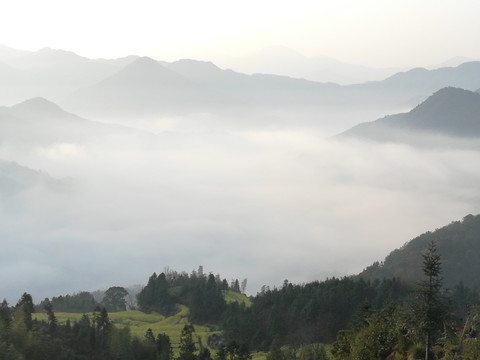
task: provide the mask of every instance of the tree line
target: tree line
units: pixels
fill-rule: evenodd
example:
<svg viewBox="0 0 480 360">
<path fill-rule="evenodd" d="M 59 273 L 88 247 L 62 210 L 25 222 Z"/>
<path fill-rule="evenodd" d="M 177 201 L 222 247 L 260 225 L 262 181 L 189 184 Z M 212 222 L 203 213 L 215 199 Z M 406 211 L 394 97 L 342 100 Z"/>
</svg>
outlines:
<svg viewBox="0 0 480 360">
<path fill-rule="evenodd" d="M 188 306 L 190 310 L 189 315 L 189 321 L 200 324 L 209 323 L 218 324 L 227 305 L 225 299 L 224 292 L 228 290 L 241 293 L 240 292 L 245 291 L 246 285 L 246 279 L 241 282 L 241 286 L 237 278 L 229 285 L 226 279 L 221 280 L 220 275 L 206 274 L 203 273 L 203 268 L 200 266 L 198 271 L 194 271 L 190 274 L 183 272 L 179 272 L 167 270 L 159 274 L 153 273 L 148 280 L 147 284 L 137 295 L 137 301 L 139 310 L 146 312 L 150 312 L 154 311 L 164 315 L 171 315 L 177 311 L 176 304 L 182 304 Z"/>
<path fill-rule="evenodd" d="M 0 306 L 0 359 L 11 360 L 62 360 L 66 359 L 81 360 L 102 360 L 106 359 L 129 360 L 250 360 L 251 356 L 248 348 L 233 342 L 221 345 L 213 357 L 210 350 L 195 341 L 195 330 L 193 324 L 186 324 L 182 329 L 177 357 L 175 357 L 169 336 L 163 333 L 155 335 L 149 328 L 142 339 L 132 336 L 128 327 L 115 327 L 110 320 L 107 309 L 98 307 L 89 315 L 83 314 L 80 320 L 72 323 L 68 320 L 65 324 L 59 324 L 53 311 L 51 303 L 46 303 L 44 310 L 48 316 L 46 321 L 39 321 L 33 318 L 35 309 L 31 295 L 24 293 L 15 306 L 9 306 L 5 300 Z"/>
<path fill-rule="evenodd" d="M 403 359 L 423 353 L 430 354 L 428 359 L 466 356 L 477 348 L 480 357 L 480 345 L 476 343 L 477 327 L 480 331 L 480 313 L 476 310 L 480 303 L 480 296 L 477 290 L 460 283 L 448 290 L 444 289 L 441 276 L 442 263 L 436 245 L 432 242 L 426 252 L 422 253 L 424 279 L 416 283 L 406 283 L 396 278 L 368 281 L 354 277 L 334 278 L 302 284 L 293 284 L 285 280 L 281 287 L 271 289 L 265 286 L 256 296 L 250 297 L 251 306 L 241 303 L 226 303 L 224 295 L 226 290 L 242 291 L 247 282 L 235 280 L 230 284 L 218 275 L 204 274 L 202 268 L 189 274 L 170 271 L 152 275 L 137 297 L 139 310 L 170 315 L 176 312 L 176 304 L 184 304 L 190 308 L 189 320 L 193 324 L 206 324 L 222 331 L 221 341 L 210 349 L 216 349 L 215 357 L 224 356 L 231 360 L 235 356 L 241 357 L 251 351 L 268 351 L 270 360 L 318 360 L 326 358 L 325 350 L 319 343 L 333 343 L 333 355 L 336 360 L 365 359 L 383 359 L 391 354 L 396 359 Z M 89 358 L 100 351 L 115 352 L 124 344 L 128 344 L 128 355 L 155 353 L 155 359 L 167 355 L 159 355 L 168 348 L 165 336 L 149 333 L 140 341 L 131 337 L 128 330 L 113 328 L 106 315 L 108 308 L 115 312 L 125 308 L 125 288 L 113 287 L 108 290 L 92 316 L 85 315 L 77 323 L 60 325 L 55 320 L 54 305 L 70 302 L 70 306 L 92 306 L 92 296 L 84 293 L 41 301 L 42 310 L 48 314 L 48 322 L 34 322 L 30 314 L 36 309 L 26 293 L 15 307 L 9 307 L 4 300 L 1 310 L 0 339 L 2 352 L 12 348 L 23 354 L 33 349 L 50 336 L 53 346 L 60 341 L 63 349 L 70 349 L 76 354 Z M 202 347 L 192 352 L 200 359 L 211 357 L 208 347 Z"/>
<path fill-rule="evenodd" d="M 442 282 L 442 260 L 435 243 L 431 242 L 426 250 L 422 255 L 422 263 L 423 279 L 416 283 L 415 290 L 411 297 L 406 302 L 402 303 L 391 301 L 379 309 L 368 308 L 353 326 L 346 330 L 340 331 L 334 344 L 332 352 L 336 360 L 375 360 L 394 359 L 398 360 L 417 359 L 431 360 L 436 359 L 455 359 L 472 360 L 480 358 L 480 339 L 477 334 L 480 329 L 480 305 L 477 291 L 467 291 L 463 283 L 456 286 L 453 293 L 444 288 Z"/>
</svg>

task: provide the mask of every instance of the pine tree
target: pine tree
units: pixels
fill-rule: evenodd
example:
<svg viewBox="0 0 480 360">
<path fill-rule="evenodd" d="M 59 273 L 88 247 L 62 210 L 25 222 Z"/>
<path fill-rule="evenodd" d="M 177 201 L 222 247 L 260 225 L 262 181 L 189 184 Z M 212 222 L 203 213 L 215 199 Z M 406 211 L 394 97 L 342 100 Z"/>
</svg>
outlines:
<svg viewBox="0 0 480 360">
<path fill-rule="evenodd" d="M 419 301 L 417 309 L 418 317 L 421 322 L 421 329 L 425 337 L 425 360 L 431 360 L 431 347 L 433 338 L 436 333 L 442 330 L 447 311 L 443 300 L 441 291 L 442 287 L 441 268 L 441 257 L 437 252 L 436 244 L 432 241 L 429 245 L 427 251 L 421 256 L 423 257 L 422 270 L 426 278 L 418 283 L 418 287 Z"/>
<path fill-rule="evenodd" d="M 198 358 L 195 354 L 196 349 L 195 343 L 193 339 L 193 334 L 195 330 L 192 324 L 186 324 L 182 330 L 181 333 L 179 352 L 179 356 L 178 360 L 195 360 Z"/>
<path fill-rule="evenodd" d="M 169 336 L 164 333 L 162 334 L 158 334 L 157 337 L 156 341 L 157 347 L 157 358 L 160 360 L 171 360 L 173 357 L 173 352 L 170 339 Z"/>
</svg>

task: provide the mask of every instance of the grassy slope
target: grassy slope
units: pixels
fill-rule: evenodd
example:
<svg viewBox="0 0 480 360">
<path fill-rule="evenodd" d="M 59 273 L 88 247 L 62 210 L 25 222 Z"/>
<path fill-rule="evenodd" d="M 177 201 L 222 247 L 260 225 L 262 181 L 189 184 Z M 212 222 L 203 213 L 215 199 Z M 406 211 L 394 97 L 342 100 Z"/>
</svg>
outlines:
<svg viewBox="0 0 480 360">
<path fill-rule="evenodd" d="M 248 308 L 251 304 L 251 302 L 249 298 L 242 294 L 228 290 L 224 292 L 225 301 L 228 303 L 236 302 L 240 303 L 244 303 Z"/>
<path fill-rule="evenodd" d="M 185 324 L 188 324 L 188 313 L 189 309 L 185 306 L 179 305 L 179 312 L 173 316 L 165 317 L 156 313 L 148 314 L 138 311 L 129 311 L 109 313 L 109 318 L 115 326 L 124 327 L 129 326 L 132 335 L 142 339 L 149 328 L 151 328 L 155 336 L 161 333 L 167 334 L 170 338 L 175 353 L 176 353 L 180 342 L 180 334 Z M 194 325 L 195 329 L 195 336 L 201 339 L 203 345 L 206 346 L 208 337 L 215 332 L 211 331 L 207 326 Z M 65 324 L 68 318 L 72 322 L 80 320 L 83 314 L 73 313 L 55 313 L 57 319 L 60 324 Z M 33 316 L 39 320 L 47 320 L 47 314 L 39 313 Z M 86 314 L 91 318 L 92 313 Z"/>
<path fill-rule="evenodd" d="M 183 305 L 178 305 L 179 312 L 173 316 L 165 317 L 156 313 L 147 314 L 139 311 L 133 311 L 115 312 L 109 313 L 109 317 L 114 325 L 122 327 L 127 326 L 130 328 L 132 335 L 142 339 L 149 327 L 155 335 L 163 333 L 167 334 L 170 339 L 176 355 L 179 344 L 181 331 L 185 324 L 189 324 L 188 317 L 189 308 Z M 203 345 L 207 347 L 207 340 L 209 336 L 215 333 L 219 334 L 221 331 L 212 331 L 207 326 L 195 325 L 195 337 L 200 338 Z M 230 291 L 225 291 L 225 298 L 227 302 L 242 302 L 250 307 L 250 301 L 246 296 Z M 75 313 L 56 313 L 57 321 L 61 324 L 65 324 L 68 318 L 72 323 L 80 320 L 83 314 Z M 47 315 L 43 313 L 38 313 L 33 316 L 39 320 L 47 321 Z M 92 313 L 86 314 L 91 317 Z"/>
</svg>

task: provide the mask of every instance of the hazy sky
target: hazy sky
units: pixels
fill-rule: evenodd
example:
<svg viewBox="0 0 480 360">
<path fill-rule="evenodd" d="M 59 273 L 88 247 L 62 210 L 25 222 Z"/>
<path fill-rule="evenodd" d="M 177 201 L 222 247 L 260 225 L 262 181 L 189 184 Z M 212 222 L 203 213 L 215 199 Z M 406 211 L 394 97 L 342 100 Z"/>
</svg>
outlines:
<svg viewBox="0 0 480 360">
<path fill-rule="evenodd" d="M 285 46 L 308 56 L 327 56 L 351 63 L 373 66 L 425 66 L 440 63 L 454 56 L 480 58 L 480 48 L 471 41 L 480 38 L 480 27 L 478 21 L 480 2 L 473 0 L 408 0 L 404 1 L 374 0 L 266 1 L 184 0 L 170 1 L 148 0 L 14 0 L 3 1 L 0 17 L 0 43 L 13 47 L 34 50 L 44 47 L 67 49 L 88 57 L 118 57 L 132 54 L 145 55 L 171 62 L 180 58 L 192 58 L 220 62 L 231 57 L 244 56 L 273 45 Z"/>
<path fill-rule="evenodd" d="M 0 158 L 43 171 L 56 178 L 74 178 L 74 188 L 67 194 L 36 185 L 0 204 L 0 273 L 17 274 L 0 278 L 0 287 L 10 300 L 28 290 L 37 299 L 69 292 L 145 282 L 154 271 L 161 272 L 166 265 L 182 272 L 202 266 L 229 279 L 248 277 L 250 292 L 255 293 L 263 285 L 280 285 L 284 279 L 299 282 L 355 273 L 421 233 L 479 211 L 480 197 L 480 168 L 470 165 L 480 163 L 480 152 L 471 148 L 417 149 L 406 145 L 338 143 L 324 139 L 333 126 L 339 126 L 334 115 L 309 114 L 318 128 L 298 128 L 299 109 L 295 108 L 282 130 L 274 126 L 258 127 L 271 113 L 247 113 L 231 119 L 213 119 L 228 129 L 204 128 L 208 114 L 196 114 L 184 119 L 156 119 L 174 124 L 154 141 L 137 138 L 137 133 L 126 135 L 111 134 L 99 139 L 42 144 L 0 143 Z M 323 55 L 351 63 L 373 66 L 425 66 L 439 63 L 456 56 L 480 58 L 479 1 L 408 1 L 369 0 L 365 1 L 245 1 L 207 0 L 202 1 L 94 0 L 5 0 L 0 10 L 0 44 L 20 49 L 37 50 L 43 47 L 69 50 L 83 56 L 112 58 L 135 54 L 171 61 L 186 57 L 220 63 L 273 46 L 284 46 L 310 57 Z M 357 111 L 351 123 L 363 121 Z M 245 127 L 229 129 L 231 122 Z"/>
</svg>

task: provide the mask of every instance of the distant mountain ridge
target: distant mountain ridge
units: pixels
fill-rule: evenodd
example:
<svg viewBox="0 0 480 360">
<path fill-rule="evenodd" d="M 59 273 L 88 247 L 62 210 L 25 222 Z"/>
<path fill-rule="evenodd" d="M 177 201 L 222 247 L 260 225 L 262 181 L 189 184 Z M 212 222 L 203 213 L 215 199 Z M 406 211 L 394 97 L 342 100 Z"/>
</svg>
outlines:
<svg viewBox="0 0 480 360">
<path fill-rule="evenodd" d="M 78 90 L 61 103 L 64 107 L 78 113 L 85 111 L 86 116 L 91 117 L 108 115 L 109 110 L 112 117 L 123 114 L 137 113 L 149 116 L 157 116 L 163 114 L 199 112 L 215 112 L 220 109 L 241 107 L 245 108 L 260 107 L 266 108 L 307 107 L 319 109 L 325 109 L 332 106 L 356 108 L 381 107 L 403 107 L 412 106 L 425 99 L 435 91 L 448 86 L 474 90 L 480 88 L 480 62 L 467 63 L 454 68 L 445 68 L 433 70 L 417 69 L 397 74 L 382 81 L 368 82 L 364 84 L 345 86 L 316 82 L 276 75 L 262 74 L 247 75 L 228 70 L 223 70 L 211 63 L 192 60 L 183 60 L 169 64 L 150 59 L 150 65 L 145 64 L 146 59 L 138 59 L 109 78 L 89 87 Z"/>
<path fill-rule="evenodd" d="M 379 141 L 408 141 L 409 132 L 414 132 L 433 135 L 438 134 L 456 137 L 480 137 L 480 93 L 457 88 L 449 87 L 437 91 L 426 100 L 407 113 L 392 115 L 367 123 L 360 124 L 342 133 L 338 137 L 349 137 Z"/>
<path fill-rule="evenodd" d="M 22 116 L 22 114 L 26 116 L 30 116 L 34 112 L 41 117 L 49 116 L 53 117 L 66 116 L 72 115 L 67 113 L 63 110 L 56 104 L 45 99 L 41 97 L 35 97 L 37 98 L 28 99 L 21 103 L 15 105 L 10 108 L 13 113 L 18 116 Z"/>
<path fill-rule="evenodd" d="M 332 82 L 344 85 L 362 83 L 368 81 L 382 80 L 393 74 L 406 69 L 398 68 L 376 68 L 347 63 L 325 56 L 320 56 L 308 57 L 301 54 L 288 48 L 280 46 L 271 46 L 250 55 L 225 61 L 226 66 L 241 72 L 251 74 L 273 74 L 319 82 Z"/>
<path fill-rule="evenodd" d="M 337 112 L 365 114 L 374 112 L 376 117 L 414 106 L 441 88 L 449 86 L 473 90 L 480 89 L 480 62 L 470 62 L 454 67 L 449 67 L 432 70 L 416 69 L 398 73 L 383 80 L 345 86 L 271 74 L 257 74 L 249 75 L 222 69 L 210 62 L 185 59 L 171 63 L 133 56 L 117 59 L 88 59 L 68 51 L 45 48 L 35 52 L 24 52 L 0 46 L 0 98 L 4 105 L 10 105 L 29 98 L 42 97 L 50 99 L 69 111 L 91 119 L 107 119 L 140 117 L 150 119 L 189 114 L 211 114 L 224 116 L 226 112 L 236 115 L 239 109 L 254 117 L 260 108 L 275 112 L 286 110 L 308 109 L 319 124 L 330 115 L 332 107 Z M 363 121 L 372 117 L 362 117 Z"/>
<path fill-rule="evenodd" d="M 23 191 L 36 186 L 41 186 L 53 191 L 65 191 L 73 185 L 72 179 L 57 179 L 53 178 L 45 172 L 32 169 L 18 164 L 14 162 L 6 161 L 0 159 L 0 198 L 3 197 L 3 198 L 15 195 Z"/>
<path fill-rule="evenodd" d="M 422 279 L 423 273 L 421 269 L 422 263 L 422 253 L 431 241 L 435 241 L 439 253 L 442 257 L 442 275 L 445 286 L 451 287 L 462 281 L 465 285 L 479 288 L 480 284 L 480 279 L 477 275 L 480 271 L 480 263 L 478 259 L 480 255 L 480 215 L 466 215 L 462 221 L 457 221 L 431 232 L 427 232 L 411 240 L 398 249 L 392 251 L 383 262 L 376 262 L 362 271 L 357 277 L 367 280 L 387 278 L 396 278 L 410 282 L 415 282 Z"/>
<path fill-rule="evenodd" d="M 112 134 L 134 134 L 141 135 L 145 140 L 154 137 L 154 135 L 134 129 L 114 124 L 106 124 L 94 121 L 88 120 L 66 111 L 56 104 L 44 98 L 36 97 L 22 102 L 10 107 L 0 107 L 0 143 L 6 143 L 19 145 L 23 148 L 39 145 L 45 146 L 55 144 L 79 144 L 100 137 L 108 136 Z"/>
</svg>

